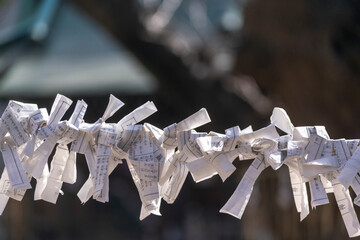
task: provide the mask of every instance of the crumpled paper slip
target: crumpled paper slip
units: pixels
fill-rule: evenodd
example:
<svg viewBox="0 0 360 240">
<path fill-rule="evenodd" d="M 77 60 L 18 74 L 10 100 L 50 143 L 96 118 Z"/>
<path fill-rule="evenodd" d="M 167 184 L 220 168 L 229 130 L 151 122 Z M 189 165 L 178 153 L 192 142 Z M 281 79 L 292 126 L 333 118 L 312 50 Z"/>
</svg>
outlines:
<svg viewBox="0 0 360 240">
<path fill-rule="evenodd" d="M 157 109 L 153 102 L 149 101 L 134 110 L 119 121 L 115 126 L 116 137 L 115 138 L 115 144 L 112 148 L 109 160 L 109 167 L 108 176 L 113 171 L 117 164 L 121 163 L 121 159 L 129 159 L 129 150 L 131 150 L 127 147 L 131 145 L 127 138 L 124 139 L 123 134 L 124 130 L 133 127 L 131 126 L 136 126 L 135 124 L 147 118 L 157 111 Z M 121 146 L 120 142 L 125 144 Z M 126 132 L 129 133 L 129 131 Z M 148 204 L 145 205 L 148 206 Z"/>
<path fill-rule="evenodd" d="M 2 115 L 0 123 L 0 144 L 5 166 L 0 181 L 0 208 L 2 213 L 10 197 L 18 201 L 21 201 L 27 189 L 31 188 L 30 181 L 31 177 L 24 170 L 22 164 L 22 158 L 21 153 L 25 145 L 26 141 L 30 138 L 29 133 L 28 119 L 29 115 L 38 109 L 37 104 L 31 104 L 10 100 L 8 105 Z"/>
<path fill-rule="evenodd" d="M 306 163 L 316 165 L 315 162 L 309 163 L 316 158 L 316 154 L 322 153 L 321 144 L 314 145 L 314 141 L 309 144 L 309 140 L 311 133 L 315 136 L 317 140 L 322 139 L 321 136 L 316 135 L 317 129 L 321 129 L 320 134 L 327 138 L 328 138 L 326 131 L 320 127 L 294 127 L 285 111 L 280 108 L 274 108 L 272 116 L 270 117 L 271 123 L 289 135 L 288 143 L 283 144 L 289 149 L 285 148 L 282 152 L 284 157 L 284 162 L 289 168 L 290 178 L 296 207 L 298 212 L 300 212 L 300 220 L 303 220 L 310 212 L 309 207 L 307 190 L 306 189 L 306 182 L 310 182 L 310 189 L 312 196 L 312 206 L 315 207 L 321 204 L 328 203 L 327 197 L 323 190 L 324 188 L 318 178 L 316 178 L 317 174 L 313 174 L 316 176 L 306 176 L 310 178 L 304 177 L 304 167 L 306 173 L 313 169 L 313 166 L 309 166 L 306 170 Z M 304 158 L 307 154 L 308 159 Z M 320 163 L 320 168 L 323 168 Z M 322 201 L 318 200 L 322 199 Z"/>
<path fill-rule="evenodd" d="M 164 133 L 161 138 L 163 148 L 170 152 L 171 157 L 168 157 L 165 161 L 163 169 L 160 178 L 159 183 L 162 187 L 161 190 L 163 199 L 168 203 L 173 203 L 176 199 L 183 185 L 189 171 L 185 164 L 187 163 L 203 157 L 200 148 L 196 142 L 196 139 L 206 135 L 206 133 L 198 133 L 193 129 L 203 125 L 211 121 L 206 109 L 203 108 L 177 124 L 173 124 L 164 129 Z M 169 128 L 171 132 L 175 132 L 175 134 L 169 134 Z M 171 150 L 174 150 L 177 148 L 174 154 Z"/>
<path fill-rule="evenodd" d="M 357 147 L 355 151 L 352 153 L 338 177 L 339 182 L 344 185 L 345 188 L 348 188 L 354 180 L 360 170 L 360 148 Z"/>
<path fill-rule="evenodd" d="M 44 140 L 38 148 L 34 152 L 32 158 L 27 159 L 24 163 L 24 167 L 26 171 L 30 173 L 34 178 L 41 179 L 45 166 L 50 155 L 57 142 L 67 130 L 68 126 L 65 121 L 61 122 L 60 121 L 63 116 L 72 103 L 72 101 L 64 96 L 58 94 L 55 100 L 51 110 L 47 124 L 39 129 L 37 133 L 37 137 L 41 140 Z"/>
<path fill-rule="evenodd" d="M 61 188 L 64 181 L 63 179 L 67 180 L 67 182 L 74 183 L 76 179 L 76 154 L 73 150 L 69 152 L 67 145 L 74 141 L 77 137 L 79 133 L 78 127 L 80 123 L 83 119 L 87 106 L 84 101 L 78 101 L 76 105 L 75 109 L 68 122 L 69 128 L 58 142 L 55 154 L 51 162 L 51 166 L 49 174 L 47 176 L 46 185 L 43 189 L 41 193 L 41 199 L 55 204 L 60 193 L 62 193 Z"/>
<path fill-rule="evenodd" d="M 32 188 L 31 187 L 30 182 L 28 177 L 23 169 L 21 162 L 20 157 L 16 149 L 15 144 L 10 136 L 9 137 L 5 137 L 2 142 L 0 147 L 5 165 L 5 167 L 4 171 L 6 171 L 9 178 L 9 180 L 13 189 L 20 189 L 18 190 L 25 189 L 23 190 Z"/>
<path fill-rule="evenodd" d="M 110 154 L 107 158 L 108 170 L 105 178 L 103 192 L 99 198 L 95 199 L 102 202 L 108 201 L 108 194 L 109 188 L 108 177 L 119 163 L 122 163 L 122 159 L 127 159 L 129 147 L 135 142 L 129 141 L 133 132 L 136 123 L 141 121 L 148 117 L 157 111 L 155 106 L 152 102 L 148 102 L 134 110 L 123 118 L 115 125 L 111 125 L 111 129 L 110 132 L 104 129 L 102 134 L 99 139 L 111 136 L 111 141 L 107 150 L 111 152 L 106 152 L 106 156 Z M 95 154 L 97 147 L 94 139 L 90 133 L 87 133 L 83 138 L 87 137 L 88 143 L 87 147 L 79 147 L 85 154 L 90 171 L 89 179 L 85 183 L 78 193 L 78 196 L 82 203 L 85 203 L 94 193 L 94 189 L 93 184 L 91 184 L 92 175 L 91 169 L 94 169 Z M 78 141 L 78 145 L 84 146 L 84 141 Z M 85 130 L 94 128 L 90 127 Z M 106 111 L 109 112 L 115 113 L 112 111 Z M 108 140 L 104 139 L 105 143 Z M 128 132 L 131 135 L 127 135 Z M 115 140 L 115 145 L 113 141 L 113 140 Z"/>
<path fill-rule="evenodd" d="M 149 124 L 142 125 L 138 125 L 142 127 L 138 129 L 137 139 L 130 148 L 127 160 L 128 166 L 135 184 L 138 190 L 142 205 L 140 216 L 141 220 L 151 214 L 160 215 L 161 189 L 159 182 L 160 176 L 165 160 L 166 154 L 159 141 L 160 136 L 158 135 L 162 130 L 156 128 L 156 127 Z"/>
<path fill-rule="evenodd" d="M 14 101 L 10 101 L 7 107 L 3 113 L 1 117 L 1 121 L 0 128 L 2 128 L 1 133 L 1 137 L 5 136 L 6 132 L 9 132 L 13 140 L 16 147 L 19 147 L 24 144 L 29 140 L 29 134 L 25 131 L 26 125 L 26 120 L 30 113 L 38 109 L 37 105 L 33 104 L 27 104 L 19 102 Z"/>
<path fill-rule="evenodd" d="M 37 136 L 37 133 L 40 128 L 46 125 L 49 119 L 48 111 L 44 108 L 40 108 L 29 115 L 27 131 L 30 135 L 30 140 L 29 140 L 24 148 L 22 153 L 26 156 L 31 159 L 33 156 L 35 148 L 36 148 L 40 145 L 41 141 Z"/>
<path fill-rule="evenodd" d="M 233 194 L 225 205 L 221 208 L 220 212 L 229 214 L 240 219 L 241 219 L 247 204 L 249 200 L 256 180 L 260 174 L 267 166 L 263 156 L 260 153 L 254 160 L 244 175 L 238 186 Z"/>
<path fill-rule="evenodd" d="M 205 157 L 187 163 L 187 166 L 196 182 L 198 182 L 210 178 L 218 173 L 224 182 L 236 169 L 232 163 L 239 155 L 241 160 L 246 160 L 255 158 L 261 152 L 265 157 L 266 161 L 271 163 L 271 165 L 275 164 L 274 161 L 278 161 L 273 154 L 277 151 L 277 141 L 272 139 L 280 137 L 276 131 L 275 126 L 271 125 L 267 127 L 254 132 L 249 128 L 245 131 L 241 131 L 238 126 L 225 130 L 226 135 L 214 135 L 213 133 L 203 137 L 197 138 L 197 142 Z M 280 166 L 276 166 L 277 169 Z"/>
<path fill-rule="evenodd" d="M 2 213 L 10 197 L 18 201 L 21 201 L 27 189 L 31 188 L 30 182 L 31 176 L 24 171 L 22 160 L 23 158 L 21 152 L 22 152 L 26 142 L 30 138 L 29 134 L 30 132 L 27 119 L 31 113 L 35 112 L 38 108 L 36 104 L 21 103 L 16 101 L 10 100 L 8 105 L 3 114 L 0 123 L 0 144 L 5 166 L 3 173 L 0 180 L 0 208 Z"/>
<path fill-rule="evenodd" d="M 240 135 L 241 131 L 237 125 L 236 127 L 230 128 L 225 131 L 226 135 L 214 135 L 214 133 L 211 133 L 206 136 L 197 138 L 196 141 L 200 148 L 204 157 L 187 163 L 186 165 L 190 172 L 195 182 L 199 182 L 209 178 L 216 174 L 220 174 L 219 175 L 224 182 L 236 169 L 232 163 L 234 159 L 238 157 L 240 151 L 235 150 L 236 144 L 236 137 Z"/>
<path fill-rule="evenodd" d="M 162 142 L 163 147 L 166 149 L 174 149 L 178 146 L 178 142 L 177 138 L 179 133 L 185 131 L 197 128 L 210 122 L 211 121 L 209 116 L 205 108 L 200 109 L 200 110 L 177 124 L 175 123 L 169 126 L 164 129 L 164 134 Z"/>
<path fill-rule="evenodd" d="M 226 204 L 221 208 L 220 212 L 229 214 L 240 219 L 242 216 L 249 200 L 256 180 L 260 174 L 266 167 L 271 166 L 275 169 L 277 169 L 281 166 L 283 162 L 281 158 L 275 156 L 278 151 L 278 140 L 280 137 L 276 130 L 274 125 L 270 125 L 256 131 L 252 131 L 238 136 L 238 146 L 251 146 L 251 154 L 249 155 L 248 149 L 245 153 L 250 157 L 255 155 L 255 158 L 243 177 L 235 191 Z M 239 159 L 244 159 L 244 156 Z"/>
<path fill-rule="evenodd" d="M 24 147 L 31 137 L 31 127 L 28 120 L 29 116 L 39 110 L 36 104 L 28 104 L 10 100 L 8 105 L 1 117 L 0 126 L 1 149 L 5 164 L 5 169 L 8 173 L 2 176 L 10 178 L 4 181 L 10 180 L 11 185 L 6 192 L 14 192 L 11 190 L 21 190 L 25 192 L 25 190 L 31 188 L 30 184 L 30 180 L 25 171 L 21 163 L 22 159 L 18 151 Z M 13 197 L 18 199 L 17 197 L 13 196 Z"/>
<path fill-rule="evenodd" d="M 76 153 L 72 148 L 72 147 L 74 143 L 78 138 L 80 134 L 79 128 L 80 124 L 84 121 L 83 119 L 88 106 L 84 100 L 78 100 L 76 105 L 74 111 L 69 120 L 70 123 L 75 126 L 78 130 L 77 137 L 72 141 L 70 149 L 69 155 L 66 161 L 65 167 L 62 174 L 61 180 L 66 183 L 73 184 L 76 182 L 77 173 L 76 162 Z"/>
<path fill-rule="evenodd" d="M 191 162 L 204 156 L 196 142 L 196 139 L 206 135 L 206 133 L 199 133 L 194 130 L 187 130 L 182 132 L 178 133 L 178 149 L 169 161 L 171 163 L 171 167 L 167 169 L 168 173 L 163 176 L 169 176 L 164 183 L 160 182 L 164 187 L 164 194 L 163 199 L 168 203 L 173 203 L 176 199 L 183 185 L 189 171 L 186 165 L 187 162 Z"/>
<path fill-rule="evenodd" d="M 31 188 L 29 180 L 24 170 L 21 162 L 21 158 L 17 151 L 22 145 L 21 150 L 30 138 L 29 128 L 27 119 L 28 119 L 31 113 L 35 112 L 38 108 L 36 104 L 28 104 L 10 100 L 7 107 L 2 115 L 0 123 L 1 141 L 1 149 L 5 165 L 5 170 L 7 170 L 7 174 L 11 183 L 11 188 L 16 189 L 21 189 L 25 190 Z"/>
<path fill-rule="evenodd" d="M 175 123 L 165 128 L 163 136 L 161 137 L 162 141 L 162 147 L 169 150 L 175 150 L 177 147 L 177 156 L 171 157 L 165 161 L 162 173 L 160 177 L 160 184 L 163 185 L 171 178 L 172 174 L 176 169 L 179 164 L 177 164 L 179 157 L 180 157 L 180 152 L 184 146 L 188 143 L 187 148 L 196 148 L 195 135 L 192 136 L 193 139 L 189 139 L 191 134 L 191 129 L 201 126 L 211 121 L 206 109 L 202 108 L 197 112 L 182 121 L 177 124 Z M 199 154 L 200 150 L 196 149 L 193 154 L 190 150 L 191 149 L 184 150 L 191 153 L 190 154 L 194 159 L 194 154 Z M 188 132 L 186 134 L 182 133 L 186 131 Z M 180 138 L 179 137 L 180 134 L 182 134 Z M 185 154 L 181 154 L 183 156 Z"/>
<path fill-rule="evenodd" d="M 101 118 L 99 118 L 94 124 L 80 123 L 79 128 L 83 133 L 79 134 L 80 139 L 77 139 L 72 148 L 73 151 L 85 154 L 85 158 L 89 169 L 89 179 L 91 179 L 92 183 L 87 181 L 83 186 L 78 193 L 78 196 L 82 203 L 85 203 L 90 197 L 92 195 L 94 199 L 103 202 L 108 202 L 108 188 L 109 190 L 108 171 L 109 160 L 111 153 L 111 149 L 116 143 L 116 137 L 115 124 L 109 124 L 105 123 L 107 119 L 117 112 L 124 104 L 124 103 L 114 96 L 110 95 L 109 101 L 105 111 Z"/>
</svg>

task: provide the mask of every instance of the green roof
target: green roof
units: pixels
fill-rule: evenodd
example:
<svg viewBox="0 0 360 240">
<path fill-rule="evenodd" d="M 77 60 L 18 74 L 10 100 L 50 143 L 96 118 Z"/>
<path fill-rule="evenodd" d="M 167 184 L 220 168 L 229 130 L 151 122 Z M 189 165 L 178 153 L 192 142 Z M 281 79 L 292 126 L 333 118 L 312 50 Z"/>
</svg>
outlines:
<svg viewBox="0 0 360 240">
<path fill-rule="evenodd" d="M 114 40 L 98 25 L 69 3 L 63 1 L 51 27 L 49 38 L 38 46 L 34 46 L 27 50 L 19 57 L 0 81 L 0 97 L 10 97 L 14 95 L 48 97 L 57 93 L 68 94 L 80 94 L 89 95 L 106 94 L 110 92 L 119 92 L 130 95 L 139 94 L 152 94 L 157 88 L 157 82 L 153 75 L 149 72 L 120 44 Z M 3 60 L 0 55 L 0 64 Z"/>
</svg>

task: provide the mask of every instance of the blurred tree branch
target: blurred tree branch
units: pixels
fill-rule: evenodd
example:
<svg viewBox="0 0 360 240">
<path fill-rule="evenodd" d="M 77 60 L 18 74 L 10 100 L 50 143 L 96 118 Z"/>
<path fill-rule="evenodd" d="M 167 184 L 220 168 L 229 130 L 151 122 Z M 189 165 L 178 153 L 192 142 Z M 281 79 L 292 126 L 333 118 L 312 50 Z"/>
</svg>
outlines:
<svg viewBox="0 0 360 240">
<path fill-rule="evenodd" d="M 98 0 L 72 0 L 76 5 L 82 9 L 109 31 L 113 36 L 117 40 L 123 44 L 156 76 L 160 86 L 160 90 L 159 94 L 165 101 L 169 101 L 175 107 L 179 110 L 179 114 L 188 114 L 201 107 L 206 107 L 212 117 L 212 122 L 217 128 L 226 127 L 231 127 L 226 124 L 237 125 L 239 121 L 244 120 L 247 122 L 262 118 L 263 117 L 253 111 L 250 106 L 235 94 L 230 92 L 225 89 L 223 84 L 216 75 L 203 78 L 194 75 L 189 66 L 185 64 L 182 58 L 171 49 L 164 39 L 164 35 L 156 35 L 150 34 L 140 19 L 139 6 L 136 5 L 136 1 L 130 0 L 123 0 L 119 1 L 111 0 L 102 1 Z M 243 117 L 246 112 L 246 119 Z M 222 114 L 217 114 L 220 110 Z M 228 120 L 224 124 L 224 119 Z"/>
</svg>

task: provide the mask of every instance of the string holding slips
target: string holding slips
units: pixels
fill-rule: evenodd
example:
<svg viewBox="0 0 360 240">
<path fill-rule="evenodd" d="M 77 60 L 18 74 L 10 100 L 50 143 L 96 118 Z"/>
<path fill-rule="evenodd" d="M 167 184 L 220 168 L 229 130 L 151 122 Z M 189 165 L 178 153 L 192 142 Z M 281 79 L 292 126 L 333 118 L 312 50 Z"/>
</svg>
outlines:
<svg viewBox="0 0 360 240">
<path fill-rule="evenodd" d="M 330 203 L 327 194 L 333 193 L 350 237 L 360 236 L 360 226 L 353 204 L 360 206 L 360 151 L 358 139 L 331 139 L 324 126 L 315 126 L 295 127 L 284 109 L 274 108 L 269 125 L 254 131 L 251 126 L 241 130 L 239 126 L 226 129 L 224 134 L 215 132 L 197 132 L 195 129 L 211 121 L 207 111 L 203 108 L 181 121 L 161 129 L 149 123 L 138 124 L 158 110 L 152 102 L 147 102 L 131 112 L 116 123 L 108 123 L 107 120 L 125 104 L 111 94 L 104 114 L 94 123 L 86 123 L 84 119 L 87 106 L 84 100 L 79 100 L 69 120 L 62 119 L 73 101 L 59 93 L 55 99 L 49 114 L 45 108 L 40 108 L 35 104 L 23 103 L 11 100 L 1 116 L 0 127 L 0 148 L 4 161 L 5 167 L 0 179 L 0 214 L 4 211 L 9 198 L 21 201 L 27 190 L 31 188 L 30 180 L 33 176 L 36 180 L 34 199 L 47 201 L 55 204 L 60 194 L 65 194 L 61 190 L 63 183 L 73 184 L 77 181 L 76 158 L 77 154 L 84 154 L 89 170 L 89 176 L 77 194 L 82 203 L 86 203 L 91 197 L 96 201 L 109 202 L 109 176 L 117 166 L 125 160 L 142 202 L 140 216 L 141 220 L 152 214 L 161 215 L 160 210 L 162 199 L 169 204 L 173 204 L 179 195 L 188 173 L 197 183 L 218 175 L 224 181 L 236 171 L 233 161 L 253 160 L 233 194 L 220 211 L 241 219 L 244 212 L 256 181 L 264 169 L 270 167 L 275 171 L 285 165 L 288 169 L 296 208 L 302 221 L 313 208 Z M 350 186 L 357 195 L 353 202 L 349 193 Z M 49 167 L 48 161 L 54 147 L 56 150 Z M 311 201 L 309 206 L 307 184 L 310 190 Z M 276 128 L 286 133 L 280 136 Z"/>
</svg>

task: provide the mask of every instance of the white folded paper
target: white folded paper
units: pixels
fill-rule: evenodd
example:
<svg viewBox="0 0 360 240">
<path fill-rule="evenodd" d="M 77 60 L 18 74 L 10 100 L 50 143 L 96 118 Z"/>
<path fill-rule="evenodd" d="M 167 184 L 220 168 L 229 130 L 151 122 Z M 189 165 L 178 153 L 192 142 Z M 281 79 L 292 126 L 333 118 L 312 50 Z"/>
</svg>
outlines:
<svg viewBox="0 0 360 240">
<path fill-rule="evenodd" d="M 210 132 L 198 132 L 194 129 L 210 122 L 210 117 L 204 108 L 181 121 L 161 129 L 149 123 L 138 124 L 157 111 L 153 102 L 146 102 L 115 123 L 106 122 L 125 104 L 111 94 L 109 102 L 102 116 L 94 123 L 86 123 L 84 117 L 88 106 L 83 100 L 79 100 L 69 120 L 62 119 L 73 101 L 59 93 L 55 99 L 49 115 L 46 109 L 40 108 L 35 104 L 23 103 L 11 100 L 0 118 L 0 147 L 5 167 L 0 179 L 0 215 L 4 210 L 9 198 L 21 201 L 27 189 L 31 188 L 30 179 L 35 176 L 37 182 L 34 195 L 34 200 L 44 200 L 55 204 L 60 196 L 63 183 L 73 184 L 77 181 L 76 158 L 77 154 L 84 154 L 89 170 L 89 177 L 78 192 L 80 202 L 85 203 L 91 198 L 101 202 L 109 202 L 109 176 L 120 163 L 125 159 L 142 203 L 140 214 L 141 220 L 152 214 L 161 215 L 160 208 L 162 199 L 171 204 L 180 196 L 180 192 L 189 172 L 195 182 L 203 181 L 217 175 L 224 181 L 237 171 L 233 161 L 253 160 L 232 195 L 220 211 L 238 218 L 242 217 L 248 203 L 255 183 L 263 170 L 269 166 L 276 171 L 284 165 L 288 167 L 291 185 L 296 208 L 302 221 L 310 212 L 307 183 L 311 194 L 311 209 L 330 202 L 327 194 L 333 193 L 350 237 L 360 236 L 360 226 L 348 188 L 352 188 L 357 196 L 353 202 L 360 207 L 360 140 L 331 139 L 324 126 L 311 126 L 295 127 L 284 109 L 274 107 L 269 126 L 254 131 L 251 126 L 242 130 L 237 126 L 226 129 L 224 133 Z M 48 165 L 49 158 L 55 147 L 56 151 Z M 279 135 L 277 129 L 282 130 L 283 136 Z"/>
</svg>

